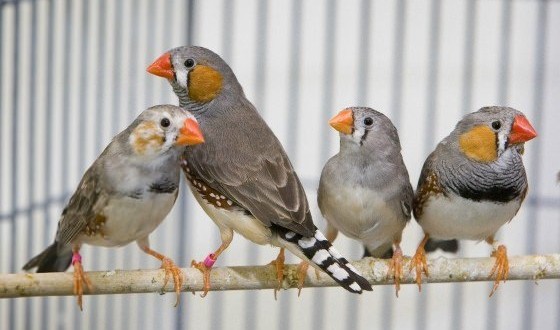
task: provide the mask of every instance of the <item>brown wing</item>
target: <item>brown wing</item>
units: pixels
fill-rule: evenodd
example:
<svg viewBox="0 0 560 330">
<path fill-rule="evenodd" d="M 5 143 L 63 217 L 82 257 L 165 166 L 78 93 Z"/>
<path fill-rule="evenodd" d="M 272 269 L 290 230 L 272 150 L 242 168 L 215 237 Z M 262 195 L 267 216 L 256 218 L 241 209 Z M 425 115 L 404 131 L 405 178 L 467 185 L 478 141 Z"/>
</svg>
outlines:
<svg viewBox="0 0 560 330">
<path fill-rule="evenodd" d="M 207 119 L 204 126 L 212 126 L 212 130 L 219 133 L 205 135 L 205 143 L 187 150 L 185 156 L 189 164 L 206 183 L 249 212 L 267 226 L 275 224 L 307 236 L 313 235 L 315 229 L 304 190 L 284 150 L 272 132 L 256 112 L 239 115 L 245 117 L 242 123 L 237 122 L 241 117 L 225 118 L 210 124 Z M 209 130 L 202 127 L 203 132 Z M 250 121 L 250 125 L 243 124 Z"/>
<path fill-rule="evenodd" d="M 423 208 L 425 204 L 431 196 L 445 193 L 439 182 L 437 175 L 433 169 L 433 164 L 435 159 L 434 152 L 428 156 L 425 162 L 422 169 L 414 197 L 413 206 L 413 210 L 415 218 L 419 223 L 422 216 Z"/>
<path fill-rule="evenodd" d="M 107 194 L 99 187 L 99 180 L 96 179 L 97 175 L 93 166 L 87 170 L 80 182 L 78 187 L 66 207 L 63 211 L 58 226 L 57 237 L 57 241 L 63 245 L 71 243 L 79 234 L 87 230 L 91 224 L 98 220 L 99 214 L 102 208 L 106 205 L 108 198 Z"/>
</svg>

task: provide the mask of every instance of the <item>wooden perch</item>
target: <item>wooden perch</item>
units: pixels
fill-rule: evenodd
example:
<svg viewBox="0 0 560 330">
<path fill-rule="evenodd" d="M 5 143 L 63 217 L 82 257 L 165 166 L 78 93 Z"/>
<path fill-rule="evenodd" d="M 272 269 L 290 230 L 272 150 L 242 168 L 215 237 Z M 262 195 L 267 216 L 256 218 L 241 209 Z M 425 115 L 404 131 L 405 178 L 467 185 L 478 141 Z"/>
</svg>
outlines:
<svg viewBox="0 0 560 330">
<path fill-rule="evenodd" d="M 66 273 L 42 273 L 0 274 L 0 298 L 43 296 L 61 296 L 73 294 L 72 272 Z M 113 294 L 162 292 L 164 270 L 118 270 L 116 271 L 105 271 L 87 272 L 94 288 L 94 292 L 85 294 Z M 449 259 L 442 257 L 428 260 L 430 277 L 423 282 L 431 283 L 488 281 L 494 258 L 479 258 Z M 213 269 L 211 276 L 212 290 L 242 290 L 273 289 L 277 285 L 274 266 L 221 267 Z M 510 257 L 509 261 L 510 267 L 509 280 L 532 280 L 560 278 L 560 253 L 551 255 L 519 256 Z M 388 262 L 384 260 L 367 258 L 352 263 L 373 285 L 392 284 L 392 280 L 386 280 Z M 183 269 L 185 277 L 182 291 L 202 291 L 202 274 L 193 268 Z M 318 279 L 313 271 L 309 271 L 304 287 L 332 287 L 337 285 L 331 278 L 322 273 Z M 283 287 L 287 289 L 297 287 L 296 265 L 286 265 Z M 404 264 L 405 276 L 402 283 L 414 283 L 413 273 L 408 273 L 408 257 Z M 170 280 L 164 291 L 173 292 L 173 286 Z"/>
</svg>

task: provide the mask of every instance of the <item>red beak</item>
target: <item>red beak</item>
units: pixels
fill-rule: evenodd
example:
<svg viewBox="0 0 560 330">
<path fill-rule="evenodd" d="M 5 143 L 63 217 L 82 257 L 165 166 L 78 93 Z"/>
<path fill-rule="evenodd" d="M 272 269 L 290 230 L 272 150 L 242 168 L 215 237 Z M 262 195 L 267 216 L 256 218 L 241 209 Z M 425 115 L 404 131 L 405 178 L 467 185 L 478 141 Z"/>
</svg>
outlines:
<svg viewBox="0 0 560 330">
<path fill-rule="evenodd" d="M 169 79 L 169 80 L 174 79 L 174 73 L 171 62 L 171 54 L 168 52 L 166 52 L 152 63 L 147 69 L 147 73 L 148 72 L 157 76 L 163 77 Z"/>
<path fill-rule="evenodd" d="M 184 121 L 184 125 L 180 130 L 175 144 L 182 145 L 194 145 L 199 144 L 204 142 L 204 139 L 202 133 L 198 124 L 194 119 L 189 118 Z"/>
<path fill-rule="evenodd" d="M 525 142 L 534 138 L 538 135 L 535 130 L 524 115 L 517 115 L 514 120 L 510 134 L 508 139 L 508 143 L 512 144 L 516 144 Z"/>
</svg>

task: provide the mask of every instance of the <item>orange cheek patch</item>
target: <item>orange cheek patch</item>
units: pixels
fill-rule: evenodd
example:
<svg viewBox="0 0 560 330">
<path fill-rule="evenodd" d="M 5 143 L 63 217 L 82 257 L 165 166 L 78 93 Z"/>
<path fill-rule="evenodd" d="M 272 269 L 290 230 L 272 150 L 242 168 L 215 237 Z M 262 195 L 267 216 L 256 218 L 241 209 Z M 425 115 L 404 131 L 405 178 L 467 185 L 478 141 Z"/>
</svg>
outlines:
<svg viewBox="0 0 560 330">
<path fill-rule="evenodd" d="M 148 153 L 152 153 L 160 149 L 164 142 L 162 136 L 157 134 L 158 129 L 156 124 L 152 122 L 146 122 L 137 126 L 134 130 L 131 136 L 131 143 L 135 152 L 140 155 L 144 155 Z"/>
<path fill-rule="evenodd" d="M 208 66 L 198 65 L 189 73 L 188 90 L 190 100 L 191 99 L 198 102 L 208 102 L 214 99 L 218 95 L 222 88 L 222 75 L 217 71 Z"/>
<path fill-rule="evenodd" d="M 462 152 L 470 159 L 480 162 L 490 162 L 497 159 L 497 147 L 496 134 L 488 126 L 482 125 L 473 128 L 469 131 L 461 135 L 459 139 L 459 145 Z"/>
</svg>

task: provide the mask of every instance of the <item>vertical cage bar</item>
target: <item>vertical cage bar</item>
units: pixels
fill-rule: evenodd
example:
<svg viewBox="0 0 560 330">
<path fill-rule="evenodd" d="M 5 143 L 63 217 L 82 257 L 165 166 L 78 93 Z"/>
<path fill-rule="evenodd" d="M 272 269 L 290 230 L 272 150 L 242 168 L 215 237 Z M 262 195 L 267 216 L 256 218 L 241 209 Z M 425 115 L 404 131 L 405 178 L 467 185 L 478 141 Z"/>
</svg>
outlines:
<svg viewBox="0 0 560 330">
<path fill-rule="evenodd" d="M 17 198 L 19 189 L 17 184 L 18 172 L 17 160 L 18 152 L 18 131 L 19 105 L 18 96 L 19 76 L 17 68 L 19 68 L 19 59 L 20 21 L 20 7 L 19 0 L 16 0 L 13 5 L 14 7 L 14 31 L 13 68 L 12 77 L 13 88 L 12 97 L 12 121 L 17 124 L 12 125 L 11 154 L 11 163 L 10 167 L 11 179 L 10 178 L 11 186 L 10 192 L 11 196 L 11 215 L 10 219 L 11 231 L 11 245 L 12 251 L 18 251 L 18 233 L 16 221 L 17 217 L 16 208 L 17 210 Z M 9 316 L 8 329 L 14 329 L 16 322 L 16 305 L 15 300 L 9 300 L 9 306 L 8 310 Z M 16 258 L 12 256 L 10 260 L 10 267 L 9 272 L 16 272 Z"/>
<path fill-rule="evenodd" d="M 429 36 L 429 48 L 428 81 L 426 95 L 427 104 L 426 107 L 426 119 L 424 125 L 437 122 L 437 115 L 438 111 L 437 102 L 439 83 L 438 75 L 439 71 L 440 46 L 441 8 L 441 0 L 432 0 L 430 11 Z M 418 329 L 423 330 L 427 329 L 427 320 L 428 292 L 415 298 L 418 301 L 417 306 L 416 324 Z M 435 141 L 435 130 L 431 129 L 427 129 L 424 141 L 424 154 L 427 155 L 431 152 Z"/>
<path fill-rule="evenodd" d="M 538 133 L 543 126 L 543 101 L 545 93 L 546 55 L 546 45 L 548 30 L 548 0 L 538 1 L 538 8 L 535 39 L 535 57 L 533 99 L 533 109 L 534 117 L 532 122 Z M 529 174 L 531 181 L 531 185 L 530 189 L 538 193 L 540 192 L 540 162 L 543 158 L 542 147 L 542 143 L 540 139 L 536 139 L 532 144 L 531 168 Z M 523 322 L 523 329 L 529 329 L 533 327 L 534 313 L 534 284 L 527 281 L 524 285 L 524 301 L 528 303 L 525 306 Z M 525 253 L 532 254 L 536 252 L 537 236 L 539 221 L 527 221 L 526 230 L 526 248 Z M 527 211 L 527 218 L 533 220 L 538 220 L 538 204 L 530 207 Z"/>
<path fill-rule="evenodd" d="M 35 144 L 36 120 L 37 97 L 36 84 L 37 79 L 36 74 L 36 70 L 30 70 L 29 85 L 29 95 L 31 100 L 30 105 L 28 128 L 29 134 L 28 160 L 30 163 L 28 170 L 28 191 L 27 198 L 29 205 L 26 217 L 28 222 L 27 247 L 27 257 L 32 257 L 35 234 L 35 225 L 33 222 L 33 214 L 35 207 L 33 206 L 35 186 L 35 167 L 31 165 L 37 163 L 35 160 L 36 148 Z M 31 9 L 31 28 L 30 26 L 31 42 L 30 49 L 31 63 L 37 63 L 37 20 L 38 16 L 37 11 L 37 0 L 32 0 Z M 31 315 L 34 300 L 28 299 L 25 304 L 25 315 Z M 27 316 L 24 320 L 24 328 L 29 329 L 34 322 Z"/>
<path fill-rule="evenodd" d="M 500 32 L 500 55 L 498 59 L 499 73 L 498 82 L 498 104 L 503 105 L 508 105 L 508 98 L 509 80 L 510 76 L 509 72 L 510 56 L 511 33 L 512 9 L 512 0 L 502 0 L 501 16 L 502 14 Z M 500 295 L 495 295 L 492 299 L 488 301 L 486 317 L 486 330 L 493 330 L 497 329 L 498 323 L 498 307 L 500 304 Z"/>
<path fill-rule="evenodd" d="M 264 118 L 265 112 L 264 108 L 267 90 L 266 83 L 266 57 L 268 25 L 268 14 L 269 0 L 258 1 L 256 27 L 256 50 L 255 73 L 255 107 Z M 257 318 L 254 312 L 254 306 L 258 306 L 258 293 L 253 291 L 249 291 L 245 293 L 245 329 L 256 329 L 257 325 Z M 261 249 L 257 248 L 251 244 L 246 250 L 247 260 L 259 260 Z"/>
<path fill-rule="evenodd" d="M 402 107 L 403 72 L 406 31 L 406 12 L 407 0 L 398 0 L 396 9 L 395 26 L 396 29 L 394 43 L 394 54 L 395 59 L 393 63 L 393 77 L 392 92 L 391 111 L 393 115 L 392 117 L 394 125 L 398 128 L 400 127 Z M 386 306 L 390 306 L 390 304 L 386 304 Z"/>
<path fill-rule="evenodd" d="M 183 176 L 181 176 L 180 188 L 182 192 L 179 197 L 178 207 L 180 211 L 179 214 L 184 215 L 179 222 L 179 239 L 178 260 L 181 262 L 186 259 L 186 251 L 190 251 L 191 244 L 189 242 L 193 240 L 187 239 L 192 237 L 190 221 L 185 221 L 183 217 L 187 216 L 190 220 L 192 214 L 193 204 L 192 206 L 187 197 L 190 190 L 187 186 Z M 195 31 L 194 29 L 196 25 L 194 19 L 195 19 L 196 1 L 194 0 L 187 0 L 187 19 L 185 29 L 185 36 L 184 45 L 194 45 L 194 40 Z M 175 314 L 175 329 L 179 330 L 187 328 L 187 320 L 192 313 L 185 303 L 182 303 L 179 307 L 179 312 Z"/>
</svg>

